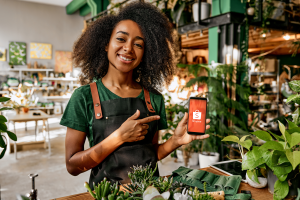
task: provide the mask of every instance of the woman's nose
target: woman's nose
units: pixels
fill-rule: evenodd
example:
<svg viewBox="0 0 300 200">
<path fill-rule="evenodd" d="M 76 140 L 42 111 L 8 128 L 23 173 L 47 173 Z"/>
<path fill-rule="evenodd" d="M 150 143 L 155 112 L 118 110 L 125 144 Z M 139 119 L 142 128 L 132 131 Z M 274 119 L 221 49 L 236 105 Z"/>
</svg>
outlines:
<svg viewBox="0 0 300 200">
<path fill-rule="evenodd" d="M 131 44 L 127 43 L 126 45 L 125 43 L 123 47 L 124 51 L 129 52 L 133 51 L 131 50 L 133 49 Z"/>
</svg>

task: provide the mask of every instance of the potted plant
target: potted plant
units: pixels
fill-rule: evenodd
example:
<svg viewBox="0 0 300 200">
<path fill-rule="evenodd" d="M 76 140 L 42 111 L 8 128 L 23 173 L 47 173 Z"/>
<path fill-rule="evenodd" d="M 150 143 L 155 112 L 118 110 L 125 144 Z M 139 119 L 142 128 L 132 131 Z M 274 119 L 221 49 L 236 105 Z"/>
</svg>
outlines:
<svg viewBox="0 0 300 200">
<path fill-rule="evenodd" d="M 2 133 L 6 133 L 11 140 L 17 141 L 17 136 L 13 133 L 7 130 L 7 127 L 5 123 L 7 122 L 7 120 L 4 116 L 0 114 L 0 149 L 0 159 L 3 158 L 4 155 L 6 151 L 7 147 L 8 143 L 9 145 L 8 138 Z M 4 97 L 0 97 L 0 103 L 2 103 L 6 102 L 10 100 L 10 98 Z M 12 108 L 2 107 L 0 107 L 0 113 L 3 111 L 8 110 L 12 110 Z"/>
<path fill-rule="evenodd" d="M 204 19 L 209 18 L 211 13 L 211 4 L 207 2 L 202 0 L 201 5 L 201 20 Z M 198 15 L 199 17 L 198 8 L 198 2 L 197 2 L 193 4 L 193 17 L 195 22 L 198 22 Z"/>
</svg>

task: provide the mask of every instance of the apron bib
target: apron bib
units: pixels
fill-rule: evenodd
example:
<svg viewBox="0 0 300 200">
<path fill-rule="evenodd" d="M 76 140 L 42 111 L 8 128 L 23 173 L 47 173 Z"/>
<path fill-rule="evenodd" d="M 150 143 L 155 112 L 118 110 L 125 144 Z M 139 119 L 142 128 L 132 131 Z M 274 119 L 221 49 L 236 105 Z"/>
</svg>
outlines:
<svg viewBox="0 0 300 200">
<path fill-rule="evenodd" d="M 129 183 L 128 172 L 131 171 L 131 167 L 139 165 L 144 166 L 151 163 L 151 167 L 154 169 L 157 161 L 156 152 L 152 143 L 153 138 L 158 128 L 158 122 L 156 120 L 148 123 L 149 127 L 148 132 L 143 140 L 135 142 L 129 142 L 125 143 L 119 147 L 102 162 L 91 170 L 89 185 L 93 190 L 93 182 L 96 184 L 101 181 L 105 177 L 112 182 Z M 96 83 L 90 84 L 93 99 L 94 111 L 92 128 L 93 132 L 94 144 L 96 145 L 102 141 L 121 126 L 124 122 L 138 110 L 140 111 L 140 115 L 138 119 L 140 119 L 156 114 L 151 104 L 149 92 L 144 89 L 145 101 L 138 98 L 126 98 L 114 99 L 100 102 L 99 96 Z M 160 176 L 159 175 L 157 170 L 156 176 Z"/>
</svg>

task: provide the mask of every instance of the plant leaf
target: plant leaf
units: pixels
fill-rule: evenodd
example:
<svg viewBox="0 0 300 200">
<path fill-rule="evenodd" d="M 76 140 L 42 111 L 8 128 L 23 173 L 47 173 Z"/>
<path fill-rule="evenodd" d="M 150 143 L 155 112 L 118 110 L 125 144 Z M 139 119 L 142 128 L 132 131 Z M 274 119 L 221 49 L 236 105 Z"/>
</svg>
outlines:
<svg viewBox="0 0 300 200">
<path fill-rule="evenodd" d="M 289 86 L 291 89 L 292 90 L 295 92 L 300 92 L 300 80 L 296 80 L 289 82 Z"/>
<path fill-rule="evenodd" d="M 1 148 L 5 148 L 6 144 L 4 140 L 3 139 L 4 136 L 0 135 L 0 146 Z"/>
<path fill-rule="evenodd" d="M 260 151 L 258 146 L 253 146 L 252 152 L 253 152 L 254 159 L 256 160 L 260 159 L 263 155 L 263 151 Z"/>
<path fill-rule="evenodd" d="M 278 161 L 278 164 L 289 163 L 290 162 L 287 158 L 286 154 L 282 154 L 284 155 L 281 155 Z"/>
<path fill-rule="evenodd" d="M 276 141 L 268 141 L 260 147 L 260 150 L 266 149 L 270 149 L 275 150 L 284 151 L 284 147 L 281 145 L 283 144 L 281 144 Z"/>
<path fill-rule="evenodd" d="M 5 108 L 0 108 L 0 111 L 11 110 L 15 110 L 13 108 L 3 107 Z"/>
<path fill-rule="evenodd" d="M 291 135 L 291 142 L 288 144 L 290 144 L 290 148 L 291 148 L 300 143 L 300 133 L 296 132 L 292 134 Z"/>
<path fill-rule="evenodd" d="M 300 151 L 293 151 L 293 152 L 289 150 L 286 150 L 286 155 L 291 164 L 292 164 L 293 169 L 294 171 L 299 164 L 300 164 Z"/>
<path fill-rule="evenodd" d="M 250 135 L 246 135 L 244 136 L 239 140 L 242 142 L 246 141 L 244 140 Z"/>
<path fill-rule="evenodd" d="M 226 137 L 221 141 L 226 141 L 239 143 L 239 138 L 237 136 L 233 135 L 230 135 Z"/>
<path fill-rule="evenodd" d="M 0 155 L 0 159 L 2 159 L 6 151 L 7 147 L 6 145 L 5 147 L 2 151 Z"/>
<path fill-rule="evenodd" d="M 287 123 L 288 121 L 289 129 L 298 128 L 298 127 L 295 123 L 290 121 L 286 119 Z"/>
<path fill-rule="evenodd" d="M 10 98 L 4 97 L 0 97 L 0 102 L 5 102 L 9 100 L 10 100 Z"/>
<path fill-rule="evenodd" d="M 264 164 L 265 162 L 263 158 L 258 158 L 260 159 L 256 160 L 253 154 L 253 151 L 248 151 L 243 157 L 242 166 L 242 170 L 251 170 L 255 168 L 260 165 Z"/>
<path fill-rule="evenodd" d="M 2 115 L 0 115 L 0 123 L 8 122 L 7 121 L 7 119 Z"/>
<path fill-rule="evenodd" d="M 13 133 L 9 131 L 6 131 L 8 135 L 10 138 L 11 139 L 14 141 L 17 141 L 17 136 Z"/>
<path fill-rule="evenodd" d="M 7 128 L 6 124 L 2 123 L 0 123 L 0 132 L 6 132 Z"/>
<path fill-rule="evenodd" d="M 256 137 L 262 140 L 267 141 L 272 141 L 272 137 L 271 136 L 268 132 L 259 130 L 260 131 L 256 131 L 251 134 L 257 135 L 256 136 Z"/>
<path fill-rule="evenodd" d="M 277 178 L 281 181 L 285 181 L 288 175 L 289 174 L 285 174 L 280 176 Z"/>
<path fill-rule="evenodd" d="M 249 150 L 250 150 L 250 149 L 252 145 L 252 141 L 251 140 L 247 140 L 243 142 L 238 142 L 239 144 Z"/>
<path fill-rule="evenodd" d="M 299 124 L 300 122 L 299 118 L 300 114 L 300 109 L 298 108 L 297 108 L 292 115 L 292 116 L 294 123 Z"/>
<path fill-rule="evenodd" d="M 294 200 L 300 200 L 300 188 L 296 189 L 298 190 L 298 195 L 296 199 Z"/>
<path fill-rule="evenodd" d="M 288 103 L 296 101 L 299 99 L 300 99 L 300 95 L 296 94 L 292 94 L 294 95 L 289 96 L 286 101 L 286 103 Z"/>
<path fill-rule="evenodd" d="M 250 179 L 255 182 L 259 184 L 260 184 L 260 183 L 257 176 L 256 171 L 255 169 L 251 170 L 247 170 L 247 174 Z"/>
<path fill-rule="evenodd" d="M 285 126 L 278 120 L 279 127 L 280 131 L 281 132 L 283 136 L 285 141 L 287 141 L 285 134 Z"/>
<path fill-rule="evenodd" d="M 274 196 L 276 196 L 276 198 L 283 199 L 286 197 L 289 191 L 289 186 L 287 181 L 282 181 L 278 180 L 275 182 L 274 189 Z"/>
<path fill-rule="evenodd" d="M 284 141 L 284 138 L 281 136 L 279 136 L 275 134 L 270 131 L 267 131 L 272 135 L 279 141 Z"/>
</svg>

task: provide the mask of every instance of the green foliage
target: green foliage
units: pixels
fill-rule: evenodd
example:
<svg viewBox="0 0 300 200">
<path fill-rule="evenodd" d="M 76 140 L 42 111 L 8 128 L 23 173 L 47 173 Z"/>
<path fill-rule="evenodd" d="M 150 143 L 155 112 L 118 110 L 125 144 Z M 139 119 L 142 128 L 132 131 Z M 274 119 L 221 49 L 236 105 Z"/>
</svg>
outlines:
<svg viewBox="0 0 300 200">
<path fill-rule="evenodd" d="M 190 193 L 192 197 L 193 200 L 214 200 L 213 196 L 212 196 L 208 194 L 207 195 L 206 188 L 206 182 L 204 182 L 204 187 L 205 191 L 204 194 L 199 191 L 197 187 L 194 188 L 194 191 L 191 187 L 190 190 L 191 192 Z"/>
<path fill-rule="evenodd" d="M 278 140 L 273 140 L 272 135 L 275 136 L 273 133 L 264 131 L 258 131 L 251 133 L 258 138 L 267 141 L 263 145 L 259 147 L 255 146 L 249 151 L 244 155 L 241 156 L 243 157 L 242 164 L 242 169 L 247 171 L 248 176 L 254 181 L 258 181 L 256 172 L 260 168 L 264 168 L 267 166 L 272 170 L 279 180 L 275 183 L 274 190 L 274 199 L 283 199 L 288 193 L 289 189 L 288 182 L 289 181 L 287 178 L 289 174 L 295 170 L 299 172 L 300 168 L 300 153 L 299 149 L 300 137 L 300 128 L 293 122 L 287 120 L 289 125 L 289 130 L 278 120 L 279 128 L 283 136 L 277 136 L 276 139 Z M 226 141 L 230 141 L 235 142 L 242 146 L 238 137 L 231 135 L 223 139 Z"/>
<path fill-rule="evenodd" d="M 248 134 L 247 120 L 242 120 L 242 113 L 246 113 L 250 112 L 248 98 L 249 100 L 250 90 L 247 77 L 248 67 L 242 64 L 237 66 L 229 65 L 220 65 L 213 69 L 210 69 L 209 65 L 202 64 L 186 65 L 182 64 L 178 64 L 178 67 L 182 68 L 186 67 L 191 75 L 192 73 L 195 77 L 188 82 L 185 87 L 190 87 L 196 84 L 207 83 L 209 90 L 207 94 L 208 101 L 207 110 L 207 118 L 211 118 L 210 129 L 205 132 L 218 137 L 210 137 L 205 140 L 202 148 L 206 151 L 218 151 L 218 147 L 221 146 L 221 139 L 226 136 L 234 134 L 242 136 Z M 231 92 L 227 92 L 234 86 L 236 95 L 235 98 L 238 100 L 234 100 L 228 96 Z M 208 71 L 209 77 L 198 76 L 201 68 L 203 68 Z M 232 126 L 228 126 L 228 121 L 232 121 Z M 237 77 L 237 82 L 233 81 L 235 76 Z"/>
<path fill-rule="evenodd" d="M 296 108 L 296 109 L 292 115 L 293 121 L 296 125 L 296 126 L 300 126 L 300 111 L 299 107 L 300 103 L 300 80 L 295 80 L 290 82 L 289 83 L 289 87 L 296 93 L 298 93 L 292 95 L 288 98 L 286 103 L 292 104 L 294 105 L 298 104 L 298 108 Z"/>
<path fill-rule="evenodd" d="M 1 133 L 7 133 L 8 137 L 14 141 L 17 141 L 17 136 L 13 133 L 7 130 L 7 127 L 5 123 L 7 122 L 7 119 L 2 115 L 0 115 L 0 147 L 3 148 L 0 154 L 0 159 L 3 158 L 4 155 L 6 151 L 7 147 L 7 138 Z M 0 102 L 4 103 L 5 102 L 10 100 L 10 98 L 4 97 L 0 97 Z M 10 108 L 5 108 L 5 107 L 0 109 L 0 112 L 6 110 L 10 110 Z"/>
</svg>

